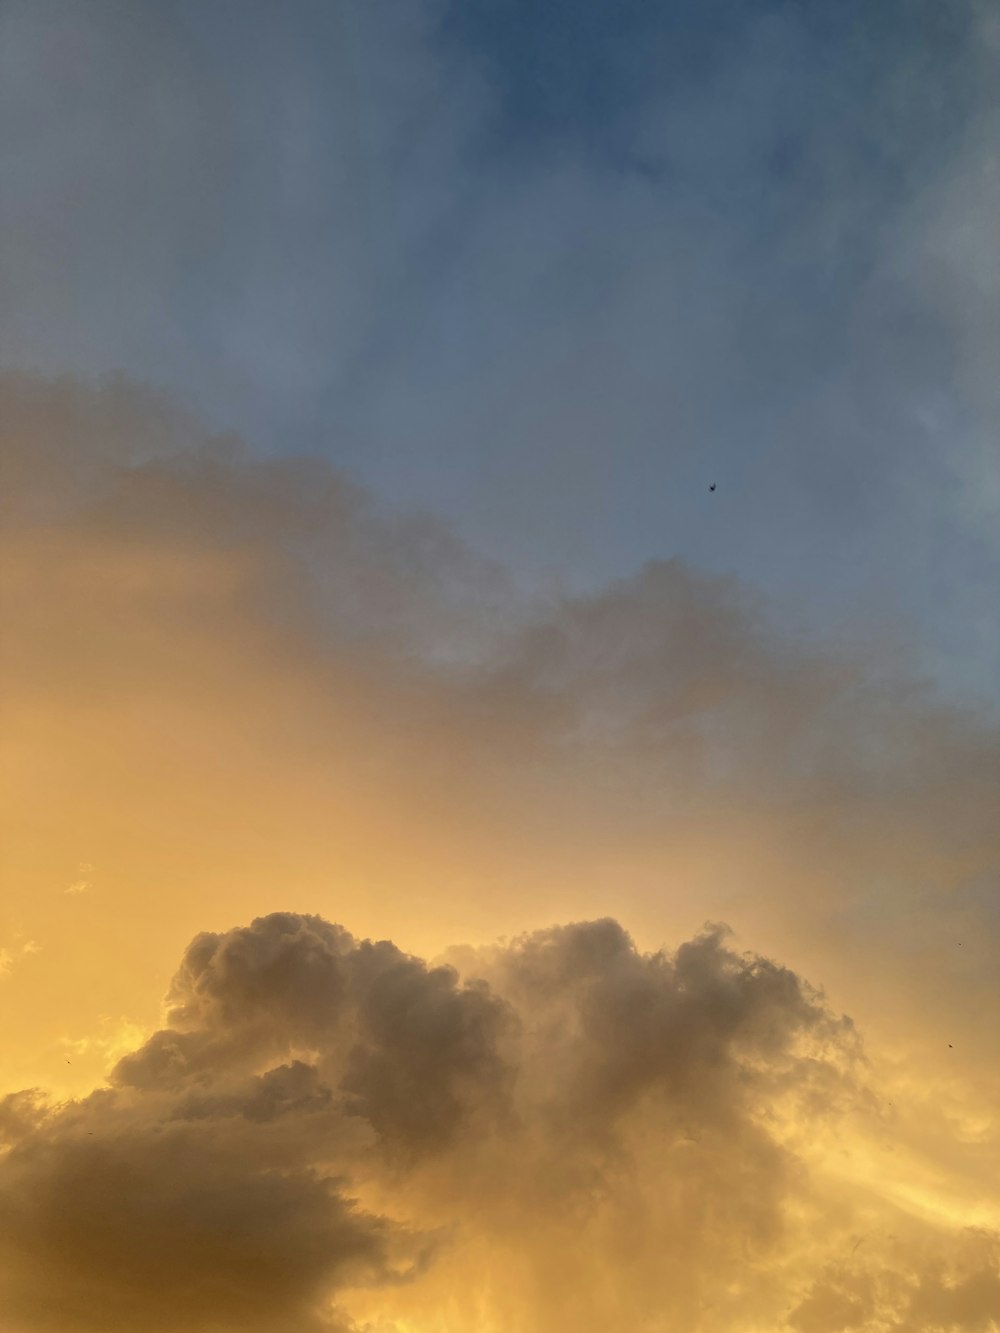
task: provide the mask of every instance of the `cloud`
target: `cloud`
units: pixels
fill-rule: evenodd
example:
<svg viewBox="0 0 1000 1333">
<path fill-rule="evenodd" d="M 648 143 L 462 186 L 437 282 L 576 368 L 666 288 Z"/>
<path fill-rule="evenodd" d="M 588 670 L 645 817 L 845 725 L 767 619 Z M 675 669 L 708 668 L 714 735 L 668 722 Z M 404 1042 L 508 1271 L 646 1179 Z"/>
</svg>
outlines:
<svg viewBox="0 0 1000 1333">
<path fill-rule="evenodd" d="M 385 1142 L 414 1152 L 431 1151 L 457 1133 L 475 1108 L 501 1105 L 505 1072 L 496 1046 L 508 1017 L 502 1004 L 482 986 L 460 985 L 449 967 L 428 968 L 387 942 L 358 944 L 344 931 L 317 918 L 271 915 L 226 936 L 201 935 L 192 943 L 168 993 L 166 1014 L 169 1026 L 119 1063 L 112 1076 L 115 1083 L 141 1089 L 169 1088 L 206 1079 L 206 1071 L 269 1061 L 293 1051 L 319 1051 L 344 1064 L 339 1085 L 354 1114 L 369 1121 Z"/>
<path fill-rule="evenodd" d="M 97 1095 L 48 1114 L 10 1150 L 3 1162 L 4 1307 L 20 1328 L 101 1330 L 110 1324 L 163 1330 L 245 1328 L 304 1330 L 331 1326 L 319 1315 L 328 1290 L 341 1281 L 389 1280 L 394 1238 L 381 1220 L 358 1210 L 342 1192 L 322 1160 L 310 1161 L 273 1126 L 284 1105 L 277 1098 L 274 1116 L 254 1115 L 252 1093 L 240 1113 L 186 1113 L 180 1105 L 151 1107 Z M 308 1130 L 315 1109 L 298 1101 L 296 1131 Z M 258 1101 L 266 1105 L 266 1085 Z"/>
<path fill-rule="evenodd" d="M 970 1228 L 950 1238 L 938 1238 L 934 1250 L 925 1241 L 909 1257 L 900 1254 L 896 1237 L 876 1237 L 876 1261 L 857 1265 L 831 1263 L 803 1301 L 790 1313 L 789 1326 L 797 1333 L 836 1333 L 849 1329 L 897 1329 L 916 1328 L 933 1333 L 963 1333 L 968 1330 L 990 1333 L 1000 1324 L 1000 1237 L 995 1233 L 978 1232 Z"/>
<path fill-rule="evenodd" d="M 940 1245 L 942 1292 L 964 1280 L 962 1228 L 996 1229 L 995 993 L 998 736 L 985 715 L 948 705 L 906 668 L 892 637 L 792 633 L 746 583 L 662 560 L 592 593 L 529 596 L 435 520 L 396 513 L 317 459 L 261 459 L 237 439 L 218 439 L 127 380 L 93 386 L 9 377 L 0 443 L 18 463 L 2 531 L 6 767 L 10 906 L 46 953 L 6 979 L 24 1017 L 10 1039 L 8 1088 L 50 1084 L 64 1107 L 12 1106 L 22 1136 L 5 1160 L 9 1306 L 62 1333 L 110 1309 L 129 1327 L 160 1280 L 148 1252 L 192 1277 L 158 1327 L 253 1327 L 236 1275 L 249 1254 L 260 1327 L 321 1327 L 333 1304 L 363 1328 L 475 1327 L 483 1309 L 499 1328 L 647 1329 L 663 1314 L 692 1331 L 847 1317 L 856 1308 L 903 1311 L 911 1288 L 947 1314 L 925 1258 Z M 121 1282 L 103 1259 L 120 1243 L 112 1217 L 89 1244 L 62 1237 L 56 1200 L 79 1178 L 81 1205 L 64 1222 L 79 1227 L 102 1178 L 122 1195 Z M 853 1258 L 902 1284 L 870 1298 L 829 1274 L 874 1220 L 900 1252 L 865 1241 Z M 101 872 L 101 894 L 82 922 L 51 892 L 84 847 Z M 269 1208 L 305 1257 L 269 1260 L 251 1214 Z M 739 955 L 718 929 L 690 938 L 706 916 L 727 920 L 774 962 Z M 834 1018 L 802 974 L 818 977 L 868 1036 L 868 1067 L 853 1027 Z M 207 1229 L 232 1237 L 213 1284 L 198 1267 Z M 307 910 L 225 929 L 293 892 Z M 106 1014 L 154 1035 L 96 1041 Z M 160 972 L 168 1003 L 159 1025 L 151 1008 Z M 357 923 L 370 944 L 327 922 L 331 914 Z M 116 1056 L 109 1088 L 81 1098 Z M 165 971 L 197 931 L 169 988 Z M 590 923 L 541 930 L 555 916 Z"/>
<path fill-rule="evenodd" d="M 164 1234 L 218 1200 L 235 1255 L 263 1254 L 240 1199 L 268 1200 L 312 1258 L 255 1264 L 259 1319 L 320 1327 L 334 1298 L 372 1330 L 479 1326 L 487 1309 L 502 1329 L 697 1327 L 986 1329 L 995 1319 L 1000 748 L 995 712 L 943 702 L 924 672 L 975 699 L 996 678 L 995 253 L 996 20 L 982 3 L 842 7 L 730 5 L 721 25 L 694 6 L 619 14 L 613 40 L 595 6 L 575 5 L 571 34 L 545 8 L 299 4 L 293 25 L 263 5 L 155 7 L 12 0 L 0 17 L 11 226 L 4 237 L 4 343 L 23 365 L 97 373 L 120 363 L 183 391 L 212 421 L 251 430 L 251 443 L 214 433 L 173 396 L 117 376 L 95 383 L 4 374 L 0 388 L 4 915 L 0 971 L 18 1019 L 5 1040 L 5 1085 L 47 1084 L 64 1109 L 20 1093 L 5 1109 L 11 1205 L 48 1269 L 25 1269 L 54 1329 L 107 1306 L 74 1242 L 61 1253 L 55 1197 L 97 1193 L 93 1164 L 64 1155 L 73 1116 L 102 1152 L 130 1223 L 116 1315 L 128 1327 L 154 1290 L 134 1172 Z M 540 560 L 573 568 L 533 596 L 441 521 L 392 508 L 317 454 L 348 461 L 386 496 L 448 508 L 479 543 L 537 578 Z M 180 1323 L 245 1327 L 258 1315 L 198 1276 Z M 706 916 L 724 919 L 788 966 L 739 958 L 716 930 L 660 957 L 655 941 L 688 938 Z M 82 846 L 101 868 L 101 893 L 81 919 L 51 888 L 69 883 Z M 867 1032 L 870 1065 L 802 980 L 818 977 Z M 313 915 L 225 931 L 290 894 Z M 159 1031 L 150 999 L 196 929 Z M 359 944 L 319 921 L 330 914 L 406 946 Z M 179 1230 L 163 1261 L 197 1274 L 198 1245 Z M 761 599 L 758 588 L 799 599 L 799 623 Z M 78 1097 L 128 1045 L 109 1091 Z M 535 934 L 546 921 L 584 916 L 591 923 Z M 529 928 L 499 951 L 475 946 Z"/>
<path fill-rule="evenodd" d="M 260 459 L 237 439 L 212 437 L 166 399 L 121 379 L 95 386 L 4 377 L 1 447 L 12 463 L 2 538 L 6 758 L 12 774 L 9 838 L 12 904 L 71 978 L 76 923 L 39 915 L 38 889 L 63 879 L 82 842 L 100 866 L 104 908 L 136 927 L 134 987 L 169 961 L 167 932 L 198 928 L 205 893 L 227 911 L 270 906 L 271 886 L 290 874 L 316 910 L 330 910 L 331 872 L 370 933 L 397 932 L 432 952 L 459 938 L 490 938 L 548 911 L 606 913 L 620 894 L 644 931 L 693 928 L 708 913 L 748 925 L 838 986 L 869 1024 L 889 1023 L 909 1042 L 915 1013 L 942 1050 L 941 1030 L 994 1003 L 987 980 L 998 927 L 994 903 L 1000 744 L 990 718 L 945 704 L 910 668 L 891 633 L 831 637 L 790 630 L 747 583 L 662 560 L 590 594 L 523 595 L 505 571 L 480 557 L 437 520 L 390 510 L 318 459 Z M 127 1012 L 125 997 L 109 989 L 93 1014 Z M 876 975 L 893 978 L 898 1007 L 886 1009 Z M 969 1050 L 987 1054 L 975 1026 Z"/>
<path fill-rule="evenodd" d="M 973 0 L 882 5 L 875 25 L 864 3 L 775 5 L 732 0 L 709 20 L 702 5 L 640 6 L 565 5 L 413 4 L 295 2 L 294 21 L 263 3 L 143 5 L 125 22 L 115 1 L 12 0 L 3 9 L 6 176 L 13 191 L 5 245 L 4 344 L 22 365 L 93 375 L 117 365 L 176 388 L 215 421 L 242 429 L 275 455 L 308 451 L 350 464 L 382 494 L 448 511 L 478 542 L 535 575 L 549 563 L 592 588 L 664 553 L 753 579 L 821 623 L 856 609 L 913 624 L 908 651 L 955 688 L 985 696 L 997 674 L 992 591 L 996 338 L 990 312 L 997 45 L 988 7 Z M 723 481 L 711 510 L 701 503 L 709 476 Z"/>
<path fill-rule="evenodd" d="M 223 934 L 200 934 L 188 949 L 165 1000 L 167 1026 L 119 1062 L 109 1088 L 53 1107 L 24 1092 L 1 1104 L 9 1148 L 0 1165 L 0 1248 L 5 1256 L 4 1305 L 26 1330 L 105 1328 L 109 1322 L 154 1329 L 327 1328 L 348 1288 L 417 1289 L 449 1248 L 461 1254 L 469 1236 L 516 1248 L 510 1276 L 519 1284 L 525 1266 L 568 1263 L 566 1220 L 584 1235 L 641 1203 L 646 1169 L 667 1185 L 642 1248 L 697 1236 L 699 1246 L 764 1253 L 778 1243 L 796 1164 L 765 1124 L 768 1099 L 804 1091 L 822 1073 L 848 1087 L 852 1035 L 793 974 L 764 960 L 736 956 L 716 929 L 671 954 L 642 955 L 615 921 L 549 929 L 483 955 L 496 985 L 406 956 L 391 944 L 360 941 L 317 917 L 278 913 Z M 709 1275 L 695 1271 L 680 1296 L 661 1283 L 668 1308 L 696 1299 Z M 378 1214 L 356 1199 L 379 1189 L 396 1205 Z M 540 1326 L 528 1291 L 523 1327 Z M 583 1254 L 571 1260 L 588 1298 Z M 518 1243 L 509 1229 L 518 1216 L 526 1231 Z M 688 1215 L 698 1188 L 698 1217 Z"/>
<path fill-rule="evenodd" d="M 364 941 L 316 916 L 282 912 L 191 941 L 164 1001 L 165 1026 L 118 1063 L 109 1086 L 57 1105 L 24 1091 L 0 1102 L 7 1151 L 0 1161 L 0 1232 L 4 1303 L 25 1333 L 71 1333 L 115 1324 L 169 1330 L 471 1327 L 547 1333 L 566 1319 L 583 1331 L 681 1325 L 694 1330 L 770 1327 L 817 1333 L 855 1326 L 987 1330 L 1000 1315 L 997 1235 L 929 1224 L 864 1195 L 844 1200 L 828 1156 L 879 1119 L 871 1072 L 854 1027 L 793 971 L 765 958 L 734 952 L 718 925 L 673 949 L 644 954 L 611 918 L 548 929 L 467 953 L 468 975 L 406 955 L 390 942 Z"/>
<path fill-rule="evenodd" d="M 0 976 L 9 975 L 22 960 L 40 952 L 42 947 L 34 940 L 30 939 L 20 942 L 20 936 L 15 936 L 11 947 L 0 947 Z"/>
</svg>

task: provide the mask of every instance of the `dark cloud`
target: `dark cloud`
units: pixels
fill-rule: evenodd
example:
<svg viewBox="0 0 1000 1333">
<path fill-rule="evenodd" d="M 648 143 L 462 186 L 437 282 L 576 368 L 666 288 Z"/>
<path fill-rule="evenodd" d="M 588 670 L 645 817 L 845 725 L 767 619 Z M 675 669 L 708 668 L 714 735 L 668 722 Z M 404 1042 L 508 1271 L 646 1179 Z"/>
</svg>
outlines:
<svg viewBox="0 0 1000 1333">
<path fill-rule="evenodd" d="M 615 1124 L 619 1116 L 650 1096 L 678 1115 L 692 1114 L 701 1122 L 716 1114 L 739 1117 L 764 1092 L 760 1084 L 796 1062 L 796 1045 L 811 1036 L 847 1050 L 850 1032 L 833 1028 L 819 998 L 792 973 L 762 959 L 740 958 L 725 947 L 721 927 L 679 947 L 675 956 L 639 954 L 630 938 L 615 921 L 607 920 L 534 935 L 513 944 L 498 960 L 501 991 L 515 995 L 518 1011 L 532 1016 L 533 1040 L 546 1049 L 560 1075 L 554 1099 L 567 1098 L 566 1118 L 578 1126 Z M 795 1082 L 806 1081 L 802 1067 Z"/>
<path fill-rule="evenodd" d="M 333 1297 L 367 1286 L 388 1291 L 435 1271 L 433 1252 L 461 1251 L 471 1234 L 509 1245 L 512 1207 L 525 1228 L 518 1263 L 568 1263 L 573 1250 L 565 1223 L 584 1236 L 647 1205 L 643 1175 L 670 1182 L 640 1247 L 675 1242 L 684 1230 L 709 1252 L 766 1251 L 780 1242 L 788 1202 L 804 1189 L 795 1155 L 767 1123 L 767 1106 L 809 1087 L 821 1069 L 844 1089 L 851 1086 L 852 1035 L 797 976 L 767 960 L 732 953 L 718 927 L 671 953 L 641 954 L 616 921 L 584 923 L 530 935 L 478 957 L 490 980 L 461 980 L 451 967 L 430 967 L 387 943 L 361 942 L 320 918 L 279 912 L 223 934 L 194 939 L 167 994 L 166 1027 L 118 1064 L 109 1089 L 49 1109 L 22 1093 L 3 1103 L 13 1143 L 0 1165 L 0 1244 L 6 1259 L 6 1305 L 25 1330 L 87 1330 L 120 1325 L 158 1329 L 313 1329 L 336 1317 Z M 681 1285 L 680 1305 L 701 1299 L 710 1275 L 694 1272 Z M 353 1200 L 381 1187 L 390 1203 L 382 1215 Z M 538 1326 L 528 1295 L 528 1328 Z"/>
<path fill-rule="evenodd" d="M 353 1203 L 346 1177 L 361 1174 L 374 1140 L 388 1158 L 444 1149 L 459 1135 L 474 1108 L 502 1094 L 503 1065 L 495 1046 L 507 1010 L 482 984 L 461 984 L 452 969 L 428 967 L 387 944 L 355 943 L 346 932 L 319 919 L 284 913 L 221 936 L 201 935 L 191 944 L 166 1000 L 166 1016 L 171 1025 L 117 1065 L 110 1090 L 44 1112 L 27 1093 L 7 1099 L 2 1110 L 14 1143 L 3 1162 L 1 1243 L 8 1268 L 6 1307 L 31 1328 L 282 1329 L 325 1327 L 330 1293 L 343 1285 L 396 1282 L 420 1267 L 427 1249 L 401 1228 Z"/>
<path fill-rule="evenodd" d="M 190 946 L 166 999 L 168 1027 L 119 1063 L 111 1078 L 121 1086 L 151 1089 L 206 1083 L 223 1068 L 265 1063 L 295 1051 L 312 1051 L 322 1071 L 330 1061 L 337 1068 L 336 1084 L 352 1114 L 368 1121 L 386 1144 L 417 1152 L 446 1145 L 475 1107 L 502 1101 L 506 1073 L 498 1043 L 512 1020 L 505 1006 L 481 984 L 463 983 L 451 967 L 430 968 L 388 943 L 356 942 L 345 930 L 314 917 L 275 914 L 224 936 L 201 935 Z M 262 1086 L 253 1114 L 284 1102 L 288 1080 L 304 1079 L 306 1066 L 296 1061 L 280 1079 Z"/>
<path fill-rule="evenodd" d="M 310 1162 L 289 1143 L 277 1143 L 272 1120 L 242 1119 L 219 1110 L 192 1119 L 116 1099 L 97 1098 L 56 1112 L 4 1159 L 2 1217 L 5 1309 L 23 1328 L 96 1330 L 119 1326 L 169 1330 L 318 1328 L 329 1291 L 343 1281 L 385 1281 L 392 1276 L 393 1232 L 383 1221 L 355 1207 L 320 1161 Z M 298 1105 L 296 1113 L 307 1121 L 311 1109 Z"/>
</svg>

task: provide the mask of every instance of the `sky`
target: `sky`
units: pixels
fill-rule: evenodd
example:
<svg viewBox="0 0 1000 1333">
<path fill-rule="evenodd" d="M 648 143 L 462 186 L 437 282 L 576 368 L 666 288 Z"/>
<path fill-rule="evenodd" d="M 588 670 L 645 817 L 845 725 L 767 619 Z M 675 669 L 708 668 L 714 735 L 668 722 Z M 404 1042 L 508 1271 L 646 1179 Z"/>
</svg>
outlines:
<svg viewBox="0 0 1000 1333">
<path fill-rule="evenodd" d="M 288 0 L 0 0 L 0 1015 L 0 1333 L 606 1333 L 989 1333 L 1000 1328 L 1000 300 L 1000 21 L 975 0 L 663 0 Z"/>
</svg>

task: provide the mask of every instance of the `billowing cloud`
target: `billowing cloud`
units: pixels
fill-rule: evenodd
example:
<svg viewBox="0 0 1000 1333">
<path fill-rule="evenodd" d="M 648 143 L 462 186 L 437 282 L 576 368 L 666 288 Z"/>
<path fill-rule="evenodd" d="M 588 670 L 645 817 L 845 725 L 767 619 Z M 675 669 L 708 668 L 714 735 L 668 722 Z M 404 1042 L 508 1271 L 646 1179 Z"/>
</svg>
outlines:
<svg viewBox="0 0 1000 1333">
<path fill-rule="evenodd" d="M 27 1092 L 1 1103 L 6 1152 L 0 1161 L 0 1235 L 4 1305 L 25 1333 L 70 1333 L 119 1325 L 160 1330 L 318 1330 L 348 1323 L 380 1329 L 594 1330 L 786 1328 L 806 1333 L 852 1328 L 992 1329 L 1000 1315 L 1000 1239 L 993 1233 L 927 1225 L 873 1195 L 844 1199 L 828 1154 L 880 1121 L 879 1099 L 855 1028 L 789 968 L 732 949 L 718 926 L 668 952 L 643 953 L 613 919 L 547 929 L 467 954 L 470 976 L 352 935 L 318 917 L 284 912 L 192 940 L 166 996 L 163 1027 L 118 1063 L 106 1088 L 54 1106 Z"/>
<path fill-rule="evenodd" d="M 429 969 L 388 943 L 358 945 L 346 932 L 319 919 L 277 915 L 259 920 L 248 930 L 198 937 L 189 949 L 166 999 L 169 1027 L 156 1033 L 140 1050 L 118 1063 L 113 1082 L 142 1089 L 172 1088 L 205 1080 L 206 1071 L 263 1063 L 293 1051 L 318 1051 L 343 1066 L 340 1087 L 356 1114 L 368 1120 L 387 1142 L 419 1153 L 449 1140 L 475 1106 L 499 1106 L 505 1078 L 496 1043 L 508 1019 L 504 1007 L 482 986 L 457 987 L 455 973 L 448 967 Z M 282 1101 L 284 1082 L 272 1079 L 266 1094 Z M 299 1064 L 294 1078 L 305 1077 L 306 1066 Z"/>
<path fill-rule="evenodd" d="M 3 1102 L 8 1149 L 0 1167 L 0 1242 L 4 1255 L 4 1304 L 25 1330 L 105 1329 L 110 1323 L 154 1329 L 320 1328 L 345 1288 L 413 1286 L 436 1267 L 432 1250 L 465 1252 L 471 1233 L 514 1245 L 511 1280 L 520 1285 L 526 1264 L 571 1263 L 586 1293 L 586 1256 L 562 1252 L 568 1215 L 582 1238 L 639 1204 L 648 1170 L 670 1183 L 643 1242 L 764 1253 L 780 1241 L 789 1197 L 802 1189 L 795 1158 L 766 1124 L 769 1101 L 805 1097 L 822 1120 L 818 1088 L 850 1090 L 854 1039 L 797 977 L 773 964 L 732 954 L 716 930 L 668 954 L 641 955 L 619 925 L 610 920 L 550 930 L 483 955 L 494 985 L 410 958 L 388 943 L 361 942 L 319 918 L 282 912 L 221 935 L 199 935 L 188 949 L 165 1002 L 166 1026 L 117 1064 L 110 1087 L 50 1108 L 22 1093 Z M 660 1293 L 670 1309 L 695 1308 L 709 1275 L 695 1267 L 680 1289 Z M 391 1203 L 384 1214 L 355 1199 L 379 1187 Z M 531 1292 L 523 1294 L 525 1327 L 540 1327 Z M 509 1234 L 515 1205 L 524 1234 Z"/>
<path fill-rule="evenodd" d="M 4 1101 L 4 1126 L 11 1145 L 3 1162 L 2 1219 L 6 1307 L 26 1328 L 101 1329 L 113 1325 L 162 1329 L 309 1329 L 329 1326 L 323 1312 L 339 1285 L 398 1282 L 424 1263 L 428 1241 L 358 1206 L 349 1193 L 349 1177 L 365 1173 L 365 1157 L 380 1147 L 387 1159 L 442 1150 L 502 1094 L 503 1064 L 496 1048 L 507 1010 L 482 984 L 460 986 L 450 968 L 430 969 L 387 944 L 356 943 L 346 932 L 316 918 L 279 913 L 221 937 L 202 934 L 190 945 L 167 999 L 166 1018 L 171 1024 L 117 1064 L 110 1088 L 49 1110 L 24 1093 Z"/>
</svg>

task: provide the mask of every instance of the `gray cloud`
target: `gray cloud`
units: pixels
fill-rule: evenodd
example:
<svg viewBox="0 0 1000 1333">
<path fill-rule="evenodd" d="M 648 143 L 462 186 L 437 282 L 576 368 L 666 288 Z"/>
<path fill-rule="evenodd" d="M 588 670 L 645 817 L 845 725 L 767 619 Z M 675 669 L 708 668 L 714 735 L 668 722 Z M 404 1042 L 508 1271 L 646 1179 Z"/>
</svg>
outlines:
<svg viewBox="0 0 1000 1333">
<path fill-rule="evenodd" d="M 84 1330 L 119 1323 L 158 1329 L 319 1328 L 338 1318 L 333 1298 L 369 1285 L 389 1293 L 404 1279 L 415 1290 L 473 1236 L 501 1241 L 515 1207 L 526 1226 L 516 1266 L 568 1262 L 566 1219 L 586 1233 L 642 1204 L 641 1172 L 668 1172 L 672 1183 L 642 1247 L 677 1243 L 684 1227 L 709 1251 L 767 1250 L 781 1242 L 784 1209 L 802 1186 L 794 1155 L 767 1124 L 766 1106 L 789 1090 L 800 1095 L 822 1074 L 851 1098 L 852 1035 L 795 975 L 767 961 L 733 954 L 717 929 L 669 954 L 642 955 L 617 922 L 605 921 L 552 929 L 480 955 L 493 985 L 406 956 L 389 943 L 361 942 L 319 918 L 280 912 L 221 935 L 200 935 L 187 951 L 165 1001 L 167 1027 L 118 1064 L 109 1088 L 55 1107 L 20 1093 L 2 1103 L 10 1144 L 0 1163 L 0 1247 L 5 1255 L 4 1302 L 25 1330 Z M 376 1215 L 351 1197 L 369 1192 L 388 1182 L 389 1216 Z M 701 1298 L 709 1274 L 691 1274 L 677 1308 Z M 524 1326 L 539 1326 L 528 1291 Z M 676 1308 L 668 1285 L 656 1298 Z M 504 1102 L 508 1115 L 482 1114 Z"/>
<path fill-rule="evenodd" d="M 698 1330 L 768 1326 L 812 1333 L 858 1328 L 986 1333 L 1000 1314 L 996 1235 L 923 1221 L 874 1196 L 846 1199 L 817 1144 L 842 1145 L 880 1122 L 879 1098 L 855 1028 L 795 973 L 766 958 L 733 952 L 718 925 L 673 949 L 644 954 L 614 919 L 555 927 L 465 954 L 466 979 L 312 916 L 283 912 L 191 941 L 165 1000 L 166 1027 L 119 1063 L 109 1087 L 58 1105 L 24 1092 L 0 1103 L 7 1148 L 0 1160 L 0 1229 L 5 1307 L 27 1333 L 73 1333 L 117 1323 L 159 1330 L 402 1329 L 432 1317 L 547 1333 L 565 1316 L 586 1333 L 615 1325 L 637 1333 L 665 1320 Z"/>
<path fill-rule="evenodd" d="M 4 1306 L 19 1328 L 96 1330 L 118 1325 L 168 1330 L 278 1329 L 309 1330 L 339 1326 L 328 1295 L 344 1282 L 393 1282 L 421 1258 L 405 1234 L 355 1205 L 329 1163 L 344 1153 L 343 1136 L 321 1097 L 302 1096 L 302 1066 L 275 1069 L 219 1100 L 196 1103 L 177 1088 L 171 1096 L 99 1092 L 81 1101 L 39 1112 L 33 1128 L 21 1134 L 3 1158 L 0 1216 Z"/>
<path fill-rule="evenodd" d="M 502 1004 L 481 985 L 461 985 L 451 967 L 428 968 L 388 943 L 355 942 L 346 932 L 319 919 L 279 913 L 222 937 L 202 934 L 191 944 L 167 996 L 167 1027 L 118 1065 L 111 1078 L 122 1086 L 152 1089 L 206 1083 L 219 1068 L 271 1061 L 294 1051 L 320 1051 L 322 1070 L 327 1059 L 342 1066 L 337 1083 L 352 1114 L 367 1120 L 388 1144 L 419 1152 L 448 1142 L 475 1108 L 501 1102 L 505 1070 L 497 1044 L 510 1018 Z M 284 1082 L 272 1082 L 261 1088 L 261 1108 L 282 1103 Z M 298 1063 L 283 1078 L 302 1080 L 305 1068 Z M 315 1093 L 306 1083 L 303 1095 Z"/>
</svg>

